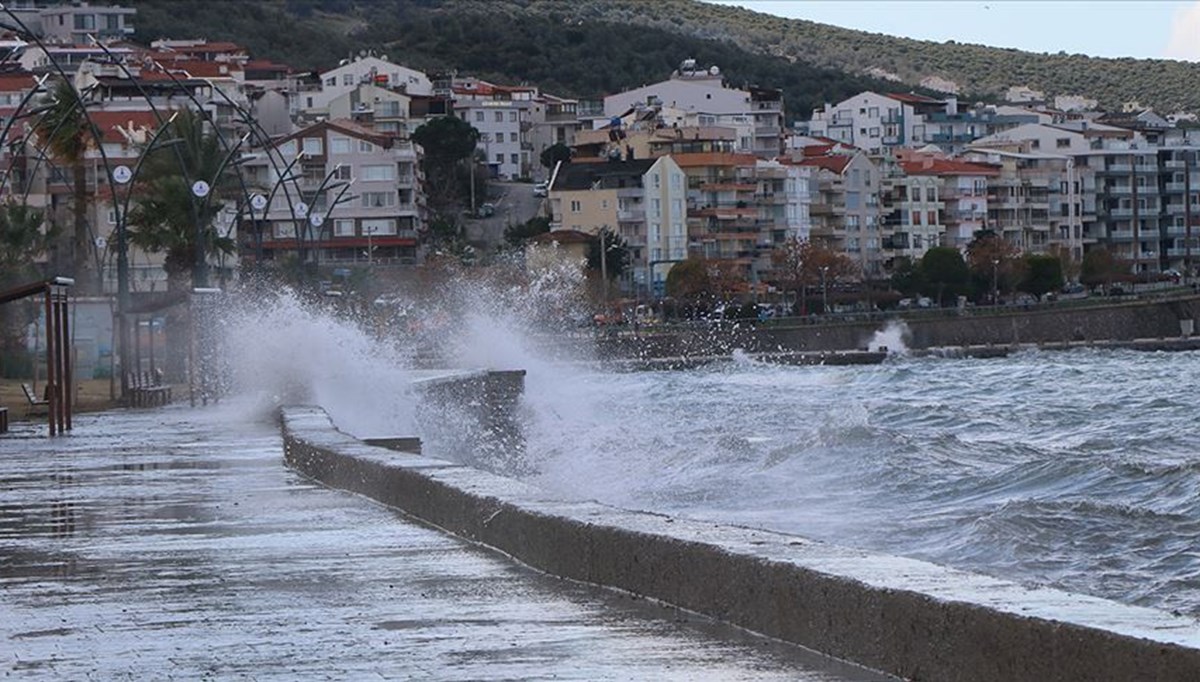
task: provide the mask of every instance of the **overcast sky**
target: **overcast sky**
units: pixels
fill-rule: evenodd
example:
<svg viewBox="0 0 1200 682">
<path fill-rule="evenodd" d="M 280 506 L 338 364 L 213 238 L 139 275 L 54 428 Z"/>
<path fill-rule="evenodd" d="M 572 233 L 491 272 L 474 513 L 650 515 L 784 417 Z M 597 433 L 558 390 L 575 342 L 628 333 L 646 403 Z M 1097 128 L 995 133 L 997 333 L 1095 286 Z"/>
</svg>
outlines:
<svg viewBox="0 0 1200 682">
<path fill-rule="evenodd" d="M 1183 59 L 1200 62 L 1200 0 L 1107 0 L 1103 1 L 1017 0 L 710 0 L 789 18 L 806 19 L 854 29 L 941 42 L 948 40 L 1041 52 L 1081 53 L 1093 56 Z"/>
</svg>

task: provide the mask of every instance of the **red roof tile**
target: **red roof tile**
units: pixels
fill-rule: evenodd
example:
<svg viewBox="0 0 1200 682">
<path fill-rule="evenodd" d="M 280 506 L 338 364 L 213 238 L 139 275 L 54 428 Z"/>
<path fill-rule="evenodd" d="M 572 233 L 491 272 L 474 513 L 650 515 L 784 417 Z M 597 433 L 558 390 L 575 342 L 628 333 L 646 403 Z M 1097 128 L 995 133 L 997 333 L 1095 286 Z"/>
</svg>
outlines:
<svg viewBox="0 0 1200 682">
<path fill-rule="evenodd" d="M 1000 169 L 996 166 L 987 164 L 946 159 L 928 158 L 924 159 L 901 162 L 900 166 L 907 175 L 934 175 L 938 176 L 951 175 L 999 175 Z"/>
<path fill-rule="evenodd" d="M 852 157 L 843 155 L 831 155 L 826 156 L 806 158 L 795 165 L 811 166 L 825 169 L 841 175 L 849 163 Z"/>
</svg>

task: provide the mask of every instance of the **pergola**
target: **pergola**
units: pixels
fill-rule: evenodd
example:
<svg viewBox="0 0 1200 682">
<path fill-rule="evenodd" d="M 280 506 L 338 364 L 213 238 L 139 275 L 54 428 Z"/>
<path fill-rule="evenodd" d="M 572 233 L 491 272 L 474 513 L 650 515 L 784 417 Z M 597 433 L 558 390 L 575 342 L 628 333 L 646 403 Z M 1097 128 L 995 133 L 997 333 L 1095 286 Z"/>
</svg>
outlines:
<svg viewBox="0 0 1200 682">
<path fill-rule="evenodd" d="M 69 349 L 69 309 L 68 288 L 74 284 L 73 278 L 56 277 L 51 279 L 20 286 L 0 292 L 0 305 L 29 297 L 44 295 L 47 336 L 46 360 L 47 364 L 46 395 L 48 402 L 48 415 L 49 435 L 53 436 L 72 429 L 72 397 L 70 389 L 72 374 Z"/>
</svg>

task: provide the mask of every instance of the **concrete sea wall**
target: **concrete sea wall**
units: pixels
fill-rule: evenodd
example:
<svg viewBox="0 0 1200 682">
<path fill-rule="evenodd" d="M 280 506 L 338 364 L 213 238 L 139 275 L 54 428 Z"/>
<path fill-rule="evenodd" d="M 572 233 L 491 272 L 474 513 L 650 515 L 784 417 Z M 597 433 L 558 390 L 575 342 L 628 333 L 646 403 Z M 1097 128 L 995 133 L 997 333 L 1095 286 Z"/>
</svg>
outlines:
<svg viewBox="0 0 1200 682">
<path fill-rule="evenodd" d="M 599 339 L 598 346 L 602 358 L 645 358 L 727 354 L 736 347 L 749 352 L 854 350 L 864 348 L 875 332 L 883 328 L 889 319 L 902 320 L 911 332 L 906 344 L 913 349 L 977 345 L 1006 345 L 1073 342 L 1123 341 L 1151 338 L 1169 338 L 1181 336 L 1181 320 L 1196 320 L 1200 314 L 1200 297 L 1189 295 L 1168 299 L 1136 300 L 1089 307 L 1035 307 L 1004 312 L 978 309 L 962 314 L 952 310 L 920 311 L 869 320 L 831 316 L 818 324 L 803 319 L 760 325 L 748 324 L 715 329 L 683 330 Z"/>
<path fill-rule="evenodd" d="M 287 465 L 327 485 L 362 494 L 460 536 L 488 545 L 550 574 L 625 590 L 669 603 L 909 680 L 1200 680 L 1200 626 L 1193 620 L 1158 611 L 1053 590 L 1026 588 L 1013 583 L 918 561 L 819 543 L 796 536 L 624 510 L 595 503 L 563 500 L 527 484 L 442 460 L 370 446 L 338 430 L 320 407 L 289 407 L 281 413 Z"/>
</svg>

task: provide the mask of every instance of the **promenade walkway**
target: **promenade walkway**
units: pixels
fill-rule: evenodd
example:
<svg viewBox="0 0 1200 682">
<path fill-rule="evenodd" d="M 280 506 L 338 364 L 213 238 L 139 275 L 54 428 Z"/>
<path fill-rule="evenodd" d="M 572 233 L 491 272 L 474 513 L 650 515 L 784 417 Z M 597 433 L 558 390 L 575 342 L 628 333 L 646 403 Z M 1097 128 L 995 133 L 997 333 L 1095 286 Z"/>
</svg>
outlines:
<svg viewBox="0 0 1200 682">
<path fill-rule="evenodd" d="M 368 500 L 315 485 L 283 467 L 277 426 L 248 420 L 246 409 L 223 405 L 202 411 L 179 408 L 77 415 L 72 433 L 50 440 L 43 425 L 17 424 L 0 441 L 0 666 L 4 676 L 58 679 L 680 679 L 878 680 L 879 676 L 691 614 L 613 592 L 544 576 L 492 551 L 430 529 Z"/>
</svg>

